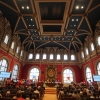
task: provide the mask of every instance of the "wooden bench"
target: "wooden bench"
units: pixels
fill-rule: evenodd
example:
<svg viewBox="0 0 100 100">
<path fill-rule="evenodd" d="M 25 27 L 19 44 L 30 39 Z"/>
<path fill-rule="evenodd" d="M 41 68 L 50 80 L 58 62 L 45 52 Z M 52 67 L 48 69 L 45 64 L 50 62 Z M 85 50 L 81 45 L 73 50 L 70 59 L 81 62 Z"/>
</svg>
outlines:
<svg viewBox="0 0 100 100">
<path fill-rule="evenodd" d="M 3 97 L 1 98 L 0 99 L 1 100 L 16 100 L 18 99 L 8 98 Z"/>
<path fill-rule="evenodd" d="M 76 98 L 67 97 L 63 97 L 63 98 L 60 99 L 62 100 L 76 100 Z"/>
</svg>

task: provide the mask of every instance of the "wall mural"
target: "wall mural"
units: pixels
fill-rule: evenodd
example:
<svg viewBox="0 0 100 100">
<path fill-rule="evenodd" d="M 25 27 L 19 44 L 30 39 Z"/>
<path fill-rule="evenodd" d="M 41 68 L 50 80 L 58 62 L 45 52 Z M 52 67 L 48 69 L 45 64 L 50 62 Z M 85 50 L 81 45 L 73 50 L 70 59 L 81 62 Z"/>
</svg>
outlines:
<svg viewBox="0 0 100 100">
<path fill-rule="evenodd" d="M 57 67 L 52 65 L 50 65 L 46 67 L 46 80 L 50 82 L 54 82 L 53 81 L 55 82 L 56 79 L 57 81 Z"/>
</svg>

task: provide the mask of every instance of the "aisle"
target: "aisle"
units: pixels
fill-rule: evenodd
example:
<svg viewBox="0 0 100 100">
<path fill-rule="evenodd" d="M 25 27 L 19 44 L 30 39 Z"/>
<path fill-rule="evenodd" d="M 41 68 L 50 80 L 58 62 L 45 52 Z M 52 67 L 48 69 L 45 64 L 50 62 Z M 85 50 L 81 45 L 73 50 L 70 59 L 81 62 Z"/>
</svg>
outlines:
<svg viewBox="0 0 100 100">
<path fill-rule="evenodd" d="M 56 94 L 44 94 L 44 96 L 42 100 L 57 100 L 57 98 Z"/>
</svg>

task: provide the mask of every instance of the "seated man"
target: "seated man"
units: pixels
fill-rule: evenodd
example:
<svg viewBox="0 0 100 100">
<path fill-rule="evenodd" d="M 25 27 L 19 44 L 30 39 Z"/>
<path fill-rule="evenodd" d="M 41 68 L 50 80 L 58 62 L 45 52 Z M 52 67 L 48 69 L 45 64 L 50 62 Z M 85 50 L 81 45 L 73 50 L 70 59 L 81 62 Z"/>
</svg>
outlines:
<svg viewBox="0 0 100 100">
<path fill-rule="evenodd" d="M 17 100 L 24 100 L 26 99 L 22 98 L 22 95 L 21 91 L 18 91 L 17 94 Z"/>
<path fill-rule="evenodd" d="M 6 95 L 5 97 L 10 98 L 11 98 L 10 95 L 10 91 L 8 91 L 7 90 Z"/>
<path fill-rule="evenodd" d="M 2 97 L 1 93 L 0 95 L 0 99 Z"/>
</svg>

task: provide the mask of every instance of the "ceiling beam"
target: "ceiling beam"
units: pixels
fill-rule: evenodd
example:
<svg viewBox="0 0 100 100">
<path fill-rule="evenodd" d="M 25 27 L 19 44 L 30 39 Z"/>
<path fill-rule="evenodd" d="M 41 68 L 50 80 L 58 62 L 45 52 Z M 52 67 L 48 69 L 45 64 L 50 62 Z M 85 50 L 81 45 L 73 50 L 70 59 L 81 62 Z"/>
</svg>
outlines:
<svg viewBox="0 0 100 100">
<path fill-rule="evenodd" d="M 74 44 L 75 45 L 76 45 L 79 51 L 79 47 L 73 40 Z"/>
<path fill-rule="evenodd" d="M 16 10 L 7 4 L 2 1 L 0 1 L 0 3 L 4 5 L 12 10 L 17 13 L 18 13 L 17 10 Z"/>
<path fill-rule="evenodd" d="M 99 7 L 100 7 L 100 4 L 97 5 L 89 10 L 88 13 L 89 13 Z"/>
<path fill-rule="evenodd" d="M 76 51 L 77 51 L 75 46 L 72 40 L 72 44 L 75 50 Z"/>
<path fill-rule="evenodd" d="M 91 26 L 87 17 L 85 17 L 85 19 L 87 23 L 90 30 L 90 32 L 93 36 L 93 32 Z"/>
<path fill-rule="evenodd" d="M 13 33 L 15 33 L 17 27 L 20 19 L 20 17 L 18 17 L 17 21 L 14 28 Z"/>
<path fill-rule="evenodd" d="M 94 0 L 90 0 L 90 1 L 87 7 L 85 12 L 88 12 L 89 9 L 93 1 Z"/>
</svg>

